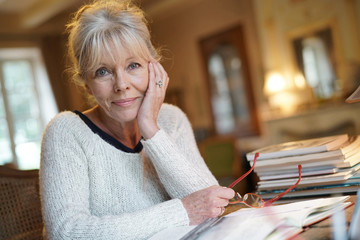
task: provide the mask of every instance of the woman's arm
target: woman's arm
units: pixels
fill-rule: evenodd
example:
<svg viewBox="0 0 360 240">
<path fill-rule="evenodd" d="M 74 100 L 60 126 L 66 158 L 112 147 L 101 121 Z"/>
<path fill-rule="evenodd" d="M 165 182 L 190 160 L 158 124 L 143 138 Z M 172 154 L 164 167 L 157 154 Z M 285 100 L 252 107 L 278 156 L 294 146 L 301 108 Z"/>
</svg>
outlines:
<svg viewBox="0 0 360 240">
<path fill-rule="evenodd" d="M 176 107 L 165 104 L 160 112 L 158 122 L 161 129 L 156 133 L 154 137 L 143 142 L 146 154 L 150 157 L 156 169 L 160 179 L 164 185 L 171 197 L 176 198 L 182 198 L 189 194 L 213 185 L 218 185 L 217 181 L 208 168 L 200 154 L 197 146 L 191 125 L 186 116 L 181 110 Z"/>
<path fill-rule="evenodd" d="M 235 192 L 231 189 L 218 186 L 218 183 L 207 167 L 198 150 L 191 126 L 185 114 L 178 108 L 164 104 L 158 120 L 161 128 L 154 137 L 144 142 L 146 152 L 150 157 L 153 163 L 161 181 L 165 187 L 170 196 L 174 198 L 181 198 L 184 206 L 188 214 L 189 220 L 191 225 L 200 223 L 210 217 L 216 217 L 224 211 L 224 207 L 228 205 L 228 200 L 234 196 Z"/>
<path fill-rule="evenodd" d="M 61 118 L 47 128 L 44 135 L 42 148 L 40 178 L 41 184 L 41 193 L 43 213 L 48 239 L 104 239 L 108 240 L 117 239 L 145 239 L 157 232 L 169 226 L 187 225 L 189 221 L 187 213 L 179 199 L 174 199 L 135 211 L 125 209 L 134 209 L 134 205 L 140 205 L 143 199 L 136 195 L 130 197 L 130 201 L 119 196 L 114 200 L 114 194 L 100 196 L 101 202 L 97 202 L 98 208 L 94 207 L 93 197 L 90 188 L 94 185 L 105 188 L 105 184 L 100 182 L 93 182 L 95 178 L 91 175 L 99 173 L 89 171 L 90 167 L 86 156 L 94 155 L 94 150 L 97 146 L 88 141 L 89 137 L 85 130 L 80 127 L 79 121 L 70 123 Z M 100 214 L 99 208 L 105 209 L 109 208 L 108 214 Z M 71 131 L 78 131 L 76 137 Z M 107 157 L 105 152 L 102 161 Z M 119 206 L 112 206 L 115 202 Z"/>
</svg>

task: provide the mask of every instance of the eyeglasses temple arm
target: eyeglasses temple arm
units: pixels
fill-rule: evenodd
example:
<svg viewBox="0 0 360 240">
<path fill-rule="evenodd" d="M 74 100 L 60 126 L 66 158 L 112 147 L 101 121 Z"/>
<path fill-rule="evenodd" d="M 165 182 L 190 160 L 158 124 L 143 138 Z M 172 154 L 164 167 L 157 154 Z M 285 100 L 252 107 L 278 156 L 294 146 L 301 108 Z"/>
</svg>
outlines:
<svg viewBox="0 0 360 240">
<path fill-rule="evenodd" d="M 256 153 L 255 153 L 253 165 L 250 170 L 243 175 L 237 179 L 232 183 L 228 186 L 228 188 L 232 188 L 243 179 L 249 174 L 252 172 L 255 166 L 256 160 L 258 158 L 259 154 L 258 152 Z"/>
<path fill-rule="evenodd" d="M 300 164 L 298 165 L 299 177 L 296 183 L 285 191 L 281 193 L 273 198 L 265 202 L 265 206 L 271 205 L 271 204 L 279 199 L 289 192 L 297 186 L 301 180 L 301 173 L 302 165 Z"/>
</svg>

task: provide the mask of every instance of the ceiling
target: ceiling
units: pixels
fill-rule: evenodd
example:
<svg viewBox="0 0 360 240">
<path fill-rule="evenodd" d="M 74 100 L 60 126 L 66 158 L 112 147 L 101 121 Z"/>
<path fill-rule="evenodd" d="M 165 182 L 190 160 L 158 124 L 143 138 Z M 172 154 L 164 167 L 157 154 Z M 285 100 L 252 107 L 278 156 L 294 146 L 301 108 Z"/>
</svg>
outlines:
<svg viewBox="0 0 360 240">
<path fill-rule="evenodd" d="M 83 4 L 90 0 L 0 0 L 0 34 L 22 34 L 30 32 L 35 32 L 39 33 L 44 32 L 55 32 L 62 31 L 66 22 L 68 19 L 70 14 Z M 147 14 L 153 18 L 163 17 L 190 6 L 195 3 L 204 0 L 134 0 L 139 6 L 145 10 Z"/>
</svg>

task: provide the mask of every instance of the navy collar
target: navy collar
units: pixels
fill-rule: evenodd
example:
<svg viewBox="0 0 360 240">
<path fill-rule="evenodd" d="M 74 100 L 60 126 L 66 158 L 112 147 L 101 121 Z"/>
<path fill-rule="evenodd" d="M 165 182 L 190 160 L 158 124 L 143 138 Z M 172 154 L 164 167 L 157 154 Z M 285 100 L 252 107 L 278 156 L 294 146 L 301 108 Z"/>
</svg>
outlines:
<svg viewBox="0 0 360 240">
<path fill-rule="evenodd" d="M 102 130 L 96 125 L 86 116 L 79 111 L 75 110 L 74 113 L 78 115 L 93 132 L 98 135 L 104 140 L 116 148 L 125 152 L 130 153 L 140 153 L 143 148 L 141 141 L 136 145 L 134 149 L 132 149 L 126 146 L 116 139 Z"/>
</svg>

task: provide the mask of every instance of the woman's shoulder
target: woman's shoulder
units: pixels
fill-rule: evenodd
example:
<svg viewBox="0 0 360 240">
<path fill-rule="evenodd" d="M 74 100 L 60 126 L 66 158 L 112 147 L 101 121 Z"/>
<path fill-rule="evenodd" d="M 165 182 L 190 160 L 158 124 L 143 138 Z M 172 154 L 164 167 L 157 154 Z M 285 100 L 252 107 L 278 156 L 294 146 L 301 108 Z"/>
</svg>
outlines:
<svg viewBox="0 0 360 240">
<path fill-rule="evenodd" d="M 55 125 L 60 124 L 65 122 L 69 122 L 76 121 L 78 119 L 78 115 L 71 111 L 64 111 L 62 112 L 61 112 L 56 115 L 49 121 L 48 125 Z"/>
<path fill-rule="evenodd" d="M 69 131 L 69 130 L 74 128 L 78 128 L 82 126 L 82 121 L 78 116 L 78 115 L 73 112 L 69 111 L 64 111 L 59 113 L 50 120 L 45 129 L 45 132 L 54 131 L 58 132 L 65 131 Z"/>
<path fill-rule="evenodd" d="M 184 125 L 184 124 L 188 125 L 189 121 L 185 113 L 178 107 L 174 105 L 165 103 L 161 107 L 158 118 L 158 123 L 160 127 L 170 130 L 171 129 L 176 129 L 180 126 Z"/>
<path fill-rule="evenodd" d="M 173 118 L 186 117 L 185 113 L 177 106 L 167 103 L 163 103 L 160 110 L 159 114 L 159 118 Z"/>
</svg>

